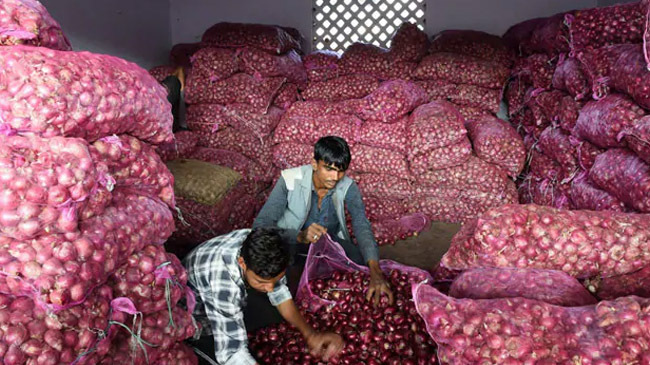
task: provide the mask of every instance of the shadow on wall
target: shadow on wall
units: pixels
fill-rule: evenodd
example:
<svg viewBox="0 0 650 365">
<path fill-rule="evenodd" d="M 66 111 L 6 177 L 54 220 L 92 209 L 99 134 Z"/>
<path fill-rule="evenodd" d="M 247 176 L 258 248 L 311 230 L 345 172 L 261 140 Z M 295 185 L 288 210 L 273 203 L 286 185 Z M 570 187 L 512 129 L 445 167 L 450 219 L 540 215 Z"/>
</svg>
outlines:
<svg viewBox="0 0 650 365">
<path fill-rule="evenodd" d="M 167 63 L 169 50 L 171 46 L 170 9 L 168 1 L 152 0 L 95 0 L 91 1 L 83 0 L 40 0 L 52 16 L 57 20 L 76 51 L 84 50 L 96 53 L 110 54 L 136 63 L 146 69 L 155 65 Z"/>
</svg>

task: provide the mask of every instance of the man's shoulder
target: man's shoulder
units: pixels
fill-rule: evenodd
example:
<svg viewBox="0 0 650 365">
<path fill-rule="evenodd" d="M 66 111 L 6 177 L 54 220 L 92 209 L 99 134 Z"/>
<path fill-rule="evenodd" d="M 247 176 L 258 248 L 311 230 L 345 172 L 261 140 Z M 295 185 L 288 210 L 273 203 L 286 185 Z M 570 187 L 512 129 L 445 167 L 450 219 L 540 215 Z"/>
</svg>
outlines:
<svg viewBox="0 0 650 365">
<path fill-rule="evenodd" d="M 237 255 L 238 252 L 243 242 L 251 231 L 250 229 L 241 229 L 219 236 L 215 237 L 201 244 L 186 257 L 185 261 L 192 261 L 194 258 L 208 255 L 214 257 L 220 256 L 223 257 Z"/>
<path fill-rule="evenodd" d="M 296 167 L 287 169 L 281 171 L 281 176 L 284 181 L 286 186 L 288 190 L 293 190 L 296 180 L 301 180 L 305 174 L 310 165 L 304 165 Z"/>
</svg>

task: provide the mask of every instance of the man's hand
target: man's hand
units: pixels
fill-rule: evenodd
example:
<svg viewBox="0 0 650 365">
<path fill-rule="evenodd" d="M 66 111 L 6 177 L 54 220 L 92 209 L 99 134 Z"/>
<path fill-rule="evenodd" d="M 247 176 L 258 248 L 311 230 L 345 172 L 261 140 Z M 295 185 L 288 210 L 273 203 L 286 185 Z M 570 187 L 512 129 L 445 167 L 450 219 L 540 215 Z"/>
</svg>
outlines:
<svg viewBox="0 0 650 365">
<path fill-rule="evenodd" d="M 325 361 L 327 361 L 331 358 L 336 356 L 340 353 L 344 346 L 344 342 L 340 336 L 334 333 L 328 332 L 315 332 L 306 338 L 306 341 L 309 347 L 312 356 L 321 358 Z"/>
<path fill-rule="evenodd" d="M 377 306 L 379 304 L 382 294 L 386 294 L 388 297 L 388 304 L 391 305 L 394 303 L 394 297 L 392 292 L 388 283 L 385 279 L 377 261 L 369 261 L 368 265 L 370 270 L 370 281 L 366 297 L 368 301 L 372 301 L 374 306 Z"/>
<path fill-rule="evenodd" d="M 323 234 L 327 233 L 327 229 L 319 224 L 313 223 L 306 229 L 300 232 L 297 237 L 298 242 L 306 244 L 314 243 L 318 241 Z"/>
</svg>

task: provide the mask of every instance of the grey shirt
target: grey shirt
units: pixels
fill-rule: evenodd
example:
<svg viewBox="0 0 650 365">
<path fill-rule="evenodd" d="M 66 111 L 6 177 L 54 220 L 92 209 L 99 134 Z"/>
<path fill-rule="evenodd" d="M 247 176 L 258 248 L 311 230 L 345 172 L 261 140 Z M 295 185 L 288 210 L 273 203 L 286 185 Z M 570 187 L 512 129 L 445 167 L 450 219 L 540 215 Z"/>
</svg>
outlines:
<svg viewBox="0 0 650 365">
<path fill-rule="evenodd" d="M 345 206 L 350 215 L 353 231 L 356 238 L 361 255 L 365 263 L 371 260 L 379 260 L 378 248 L 368 220 L 365 213 L 365 207 L 361 198 L 361 194 L 357 185 L 354 181 L 349 188 L 344 199 Z M 351 245 L 351 242 L 345 242 L 336 233 L 342 228 L 338 219 L 332 198 L 333 189 L 322 199 L 320 210 L 318 206 L 318 195 L 312 182 L 312 199 L 311 208 L 302 229 L 305 229 L 314 222 L 326 228 L 332 238 L 344 246 Z M 288 205 L 288 191 L 284 178 L 280 177 L 264 206 L 253 223 L 253 228 L 267 226 L 277 226 L 277 222 L 282 218 Z M 284 238 L 288 243 L 296 244 L 299 231 L 286 229 L 284 233 Z"/>
</svg>

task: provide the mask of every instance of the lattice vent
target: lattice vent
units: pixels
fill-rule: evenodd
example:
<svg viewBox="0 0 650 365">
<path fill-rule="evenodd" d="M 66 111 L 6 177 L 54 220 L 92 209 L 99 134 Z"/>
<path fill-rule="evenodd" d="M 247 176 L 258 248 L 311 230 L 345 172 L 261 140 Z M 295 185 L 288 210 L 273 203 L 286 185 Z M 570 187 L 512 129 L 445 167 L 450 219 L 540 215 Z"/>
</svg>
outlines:
<svg viewBox="0 0 650 365">
<path fill-rule="evenodd" d="M 341 52 L 354 42 L 364 42 L 387 48 L 390 46 L 390 37 L 403 22 L 409 22 L 417 24 L 420 29 L 424 30 L 426 6 L 424 0 L 314 0 L 313 15 L 313 41 L 312 45 L 315 50 L 321 50 L 326 49 Z"/>
</svg>

